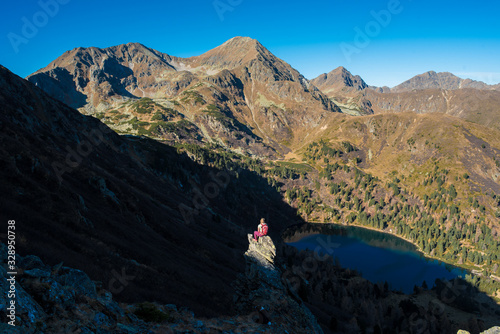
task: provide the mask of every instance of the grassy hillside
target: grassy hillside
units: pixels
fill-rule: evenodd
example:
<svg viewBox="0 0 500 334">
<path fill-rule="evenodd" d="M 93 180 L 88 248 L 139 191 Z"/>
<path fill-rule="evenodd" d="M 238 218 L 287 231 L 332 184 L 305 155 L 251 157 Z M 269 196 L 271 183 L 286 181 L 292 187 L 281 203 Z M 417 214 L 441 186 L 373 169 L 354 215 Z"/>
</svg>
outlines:
<svg viewBox="0 0 500 334">
<path fill-rule="evenodd" d="M 352 117 L 340 115 L 296 147 L 291 161 L 306 163 L 315 169 L 306 176 L 307 181 L 288 180 L 282 188 L 288 202 L 299 209 L 299 213 L 308 220 L 364 225 L 396 234 L 412 242 L 428 255 L 475 270 L 483 275 L 482 288 L 493 294 L 500 286 L 494 279 L 500 280 L 500 254 L 498 241 L 500 208 L 499 162 L 500 154 L 500 134 L 494 130 L 445 115 L 421 115 L 406 113 L 399 114 Z"/>
</svg>

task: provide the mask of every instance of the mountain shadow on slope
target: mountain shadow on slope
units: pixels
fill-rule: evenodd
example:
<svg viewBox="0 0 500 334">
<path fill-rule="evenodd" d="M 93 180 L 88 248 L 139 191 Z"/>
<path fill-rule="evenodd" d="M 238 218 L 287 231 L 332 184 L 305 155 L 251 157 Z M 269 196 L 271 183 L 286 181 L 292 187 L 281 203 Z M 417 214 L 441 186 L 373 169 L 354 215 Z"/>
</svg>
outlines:
<svg viewBox="0 0 500 334">
<path fill-rule="evenodd" d="M 52 265 L 62 262 L 66 265 L 83 270 L 92 278 L 113 292 L 118 301 L 138 302 L 146 300 L 187 306 L 200 315 L 219 315 L 232 313 L 232 282 L 244 269 L 243 254 L 247 248 L 246 234 L 254 230 L 261 216 L 270 221 L 270 236 L 277 238 L 281 230 L 298 219 L 294 210 L 284 203 L 275 189 L 256 173 L 231 167 L 226 185 L 222 177 L 228 162 L 219 157 L 219 169 L 194 162 L 186 153 L 180 154 L 176 149 L 150 139 L 117 135 L 95 118 L 86 116 L 49 97 L 39 89 L 2 67 L 0 71 L 0 102 L 3 106 L 0 122 L 1 209 L 5 216 L 16 220 L 17 249 L 20 254 L 38 254 L 45 263 Z M 183 216 L 181 207 L 192 213 L 188 224 Z M 194 202 L 201 191 L 209 201 Z M 1 226 L 6 229 L 6 219 Z"/>
</svg>

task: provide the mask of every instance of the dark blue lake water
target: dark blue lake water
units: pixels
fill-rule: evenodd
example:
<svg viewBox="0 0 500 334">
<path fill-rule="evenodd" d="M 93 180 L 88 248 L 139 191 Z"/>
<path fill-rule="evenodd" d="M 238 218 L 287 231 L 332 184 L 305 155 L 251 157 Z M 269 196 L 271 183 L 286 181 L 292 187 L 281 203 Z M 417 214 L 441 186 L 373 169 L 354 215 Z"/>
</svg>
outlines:
<svg viewBox="0 0 500 334">
<path fill-rule="evenodd" d="M 433 286 L 436 279 L 451 279 L 459 276 L 464 277 L 467 272 L 463 269 L 435 260 L 424 257 L 411 243 L 389 234 L 353 226 L 343 226 L 328 224 L 308 224 L 285 234 L 285 242 L 301 250 L 306 249 L 317 251 L 321 254 L 328 254 L 339 259 L 341 267 L 354 269 L 361 273 L 363 277 L 375 283 L 387 281 L 393 290 L 399 290 L 405 293 L 412 293 L 414 285 L 421 286 L 425 280 L 429 288 Z"/>
</svg>

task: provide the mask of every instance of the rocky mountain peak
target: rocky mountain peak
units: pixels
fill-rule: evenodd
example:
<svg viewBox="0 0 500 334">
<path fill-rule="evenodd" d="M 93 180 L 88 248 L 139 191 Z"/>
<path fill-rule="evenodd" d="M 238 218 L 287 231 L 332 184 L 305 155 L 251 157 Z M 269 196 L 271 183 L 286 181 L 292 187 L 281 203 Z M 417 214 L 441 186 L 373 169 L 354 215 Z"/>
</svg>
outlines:
<svg viewBox="0 0 500 334">
<path fill-rule="evenodd" d="M 245 64 L 263 55 L 269 57 L 273 55 L 260 43 L 256 40 L 249 37 L 234 37 L 217 47 L 199 56 L 190 58 L 194 60 L 197 65 L 208 66 L 219 68 L 233 69 L 243 64 Z"/>
<path fill-rule="evenodd" d="M 471 88 L 485 90 L 491 90 L 495 89 L 495 86 L 490 86 L 483 82 L 469 79 L 463 79 L 449 72 L 441 72 L 429 71 L 416 76 L 392 88 L 390 92 L 401 92 L 426 89 L 436 89 L 455 90 L 465 88 Z"/>
<path fill-rule="evenodd" d="M 347 69 L 342 66 L 339 66 L 333 70 L 328 73 L 321 74 L 321 75 L 310 81 L 328 95 L 330 95 L 340 91 L 359 91 L 369 87 L 359 75 L 352 75 Z"/>
<path fill-rule="evenodd" d="M 338 67 L 328 73 L 330 75 L 340 75 L 338 74 L 345 76 L 352 76 L 351 72 L 346 69 L 345 67 L 341 66 Z"/>
<path fill-rule="evenodd" d="M 257 40 L 250 37 L 244 36 L 236 36 L 232 38 L 223 43 L 221 46 L 238 45 L 245 45 L 243 44 L 252 45 L 262 45 Z"/>
</svg>

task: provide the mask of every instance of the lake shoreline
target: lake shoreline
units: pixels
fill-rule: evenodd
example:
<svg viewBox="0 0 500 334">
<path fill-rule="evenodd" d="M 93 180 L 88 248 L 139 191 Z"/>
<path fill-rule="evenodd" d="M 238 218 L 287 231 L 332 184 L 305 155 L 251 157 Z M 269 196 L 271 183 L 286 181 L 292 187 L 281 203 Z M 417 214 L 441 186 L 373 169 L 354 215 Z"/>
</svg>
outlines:
<svg viewBox="0 0 500 334">
<path fill-rule="evenodd" d="M 287 233 L 293 240 L 290 245 L 300 250 L 305 249 L 313 250 L 331 245 L 336 248 L 334 253 L 328 251 L 331 257 L 338 257 L 340 267 L 355 270 L 362 277 L 374 283 L 381 282 L 387 282 L 393 291 L 397 291 L 407 294 L 414 293 L 414 286 L 421 287 L 426 281 L 431 286 L 439 279 L 443 281 L 451 280 L 459 277 L 463 279 L 468 272 L 461 268 L 439 261 L 425 257 L 413 244 L 389 233 L 382 233 L 374 229 L 367 229 L 354 225 L 345 225 L 326 223 L 316 223 L 310 225 L 306 223 Z M 317 251 L 323 255 L 323 250 Z"/>
<path fill-rule="evenodd" d="M 476 276 L 480 279 L 482 277 L 496 281 L 498 280 L 494 277 L 485 276 L 482 272 L 478 271 L 478 269 L 483 270 L 475 266 L 470 266 L 461 264 L 451 263 L 435 256 L 432 256 L 425 253 L 422 250 L 419 246 L 410 240 L 406 238 L 388 230 L 381 230 L 373 227 L 356 224 L 344 224 L 332 222 L 310 221 L 306 221 L 305 224 L 326 225 L 330 225 L 342 227 L 356 227 L 393 236 L 400 240 L 407 242 L 415 247 L 415 251 L 421 256 L 427 260 L 431 260 L 436 261 L 444 265 L 448 265 L 464 271 L 465 275 L 469 275 L 472 277 Z M 485 293 L 496 302 L 497 305 L 500 305 L 500 297 L 496 294 Z M 287 230 L 296 228 L 298 226 L 303 225 L 303 223 L 299 224 L 295 224 L 288 227 Z M 465 276 L 461 278 L 465 279 Z"/>
<path fill-rule="evenodd" d="M 477 275 L 472 272 L 474 269 L 468 267 L 464 267 L 464 266 L 460 264 L 452 263 L 446 261 L 440 258 L 427 254 L 415 243 L 411 240 L 392 232 L 385 230 L 381 230 L 373 227 L 356 224 L 348 224 L 344 225 L 344 224 L 328 222 L 323 222 L 309 221 L 306 223 L 317 224 L 329 224 L 339 226 L 353 226 L 382 233 L 388 234 L 403 240 L 415 246 L 418 252 L 424 257 L 431 260 L 436 260 L 445 264 L 451 265 L 459 268 L 464 270 L 468 272 L 468 274 L 472 275 L 483 276 L 481 275 Z M 473 268 L 477 269 L 476 267 Z"/>
</svg>

